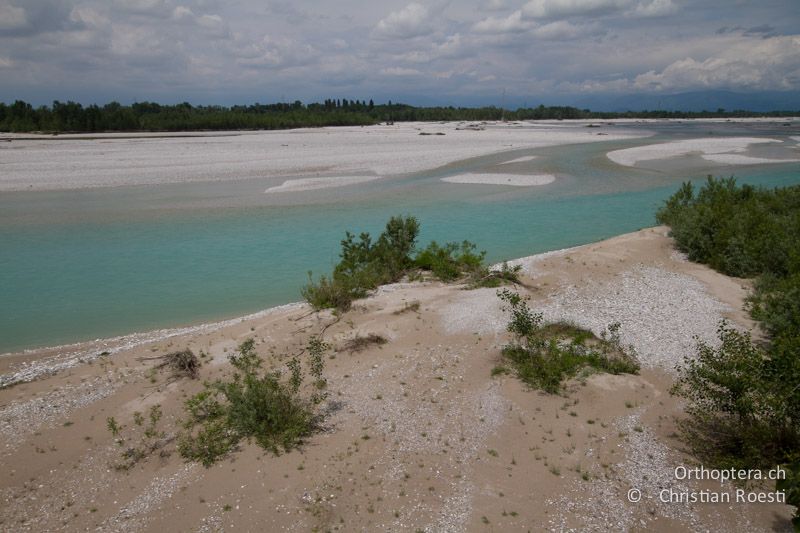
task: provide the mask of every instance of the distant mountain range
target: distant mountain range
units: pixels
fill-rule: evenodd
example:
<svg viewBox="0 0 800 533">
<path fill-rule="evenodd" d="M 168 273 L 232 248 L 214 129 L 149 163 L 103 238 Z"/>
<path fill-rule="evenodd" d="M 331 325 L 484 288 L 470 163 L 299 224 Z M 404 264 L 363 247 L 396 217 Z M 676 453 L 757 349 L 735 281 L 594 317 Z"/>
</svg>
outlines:
<svg viewBox="0 0 800 533">
<path fill-rule="evenodd" d="M 703 111 L 715 111 L 720 108 L 730 111 L 736 110 L 767 111 L 800 110 L 800 91 L 781 92 L 740 93 L 725 91 L 697 91 L 674 94 L 638 94 L 616 95 L 598 95 L 579 97 L 574 95 L 558 98 L 558 102 L 544 101 L 545 105 L 551 104 L 570 105 L 581 108 L 588 108 L 594 111 L 610 111 L 614 112 L 656 110 L 698 112 Z"/>
<path fill-rule="evenodd" d="M 757 112 L 778 111 L 800 111 L 800 91 L 780 91 L 748 93 L 714 90 L 668 94 L 601 94 L 587 95 L 569 94 L 516 96 L 508 95 L 504 101 L 500 93 L 496 96 L 428 95 L 399 96 L 377 95 L 375 102 L 389 99 L 418 106 L 454 106 L 477 107 L 492 105 L 512 110 L 523 107 L 552 106 L 569 106 L 601 112 L 616 112 L 656 110 L 694 112 L 715 111 L 721 108 L 727 111 L 744 110 Z"/>
</svg>

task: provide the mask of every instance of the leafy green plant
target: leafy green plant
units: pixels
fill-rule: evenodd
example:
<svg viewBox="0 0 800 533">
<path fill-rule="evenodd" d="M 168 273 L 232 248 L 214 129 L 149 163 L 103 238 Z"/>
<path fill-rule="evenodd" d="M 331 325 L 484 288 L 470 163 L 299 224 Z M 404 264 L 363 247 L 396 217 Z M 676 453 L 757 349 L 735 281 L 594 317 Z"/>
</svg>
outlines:
<svg viewBox="0 0 800 533">
<path fill-rule="evenodd" d="M 679 374 L 671 392 L 688 400 L 686 411 L 690 418 L 681 423 L 687 442 L 691 442 L 696 453 L 713 464 L 725 467 L 768 468 L 783 461 L 800 443 L 800 432 L 796 422 L 798 414 L 792 411 L 787 402 L 793 396 L 792 391 L 785 388 L 784 376 L 774 372 L 768 353 L 752 342 L 749 333 L 739 331 L 722 321 L 718 327 L 719 347 L 715 348 L 703 342 L 698 342 L 695 357 L 686 357 L 678 369 Z"/>
<path fill-rule="evenodd" d="M 502 289 L 497 295 L 505 304 L 511 318 L 506 328 L 513 335 L 513 341 L 502 348 L 502 355 L 513 367 L 519 379 L 531 386 L 553 394 L 562 389 L 565 380 L 576 375 L 580 370 L 586 368 L 616 374 L 638 372 L 639 367 L 633 352 L 622 348 L 618 335 L 619 324 L 611 324 L 609 333 L 600 338 L 595 337 L 592 333 L 574 326 L 561 324 L 544 327 L 542 314 L 532 312 L 521 295 L 508 289 Z"/>
<path fill-rule="evenodd" d="M 413 253 L 419 231 L 419 224 L 415 217 L 390 217 L 385 229 L 374 243 L 369 233 L 361 233 L 357 240 L 354 234 L 347 232 L 345 238 L 341 242 L 340 260 L 330 277 L 322 276 L 316 283 L 309 272 L 309 282 L 301 291 L 305 299 L 317 309 L 332 308 L 347 310 L 354 299 L 360 298 L 379 285 L 399 280 L 412 265 L 411 253 Z"/>
<path fill-rule="evenodd" d="M 414 262 L 417 267 L 432 272 L 434 276 L 443 281 L 452 281 L 461 277 L 465 272 L 470 273 L 482 269 L 485 252 L 478 252 L 475 244 L 465 240 L 461 244 L 452 242 L 441 246 L 435 241 L 433 241 L 417 255 Z"/>
<path fill-rule="evenodd" d="M 301 395 L 303 374 L 299 357 L 295 356 L 287 363 L 290 373 L 288 380 L 282 379 L 280 372 L 267 372 L 262 369 L 262 360 L 256 353 L 254 339 L 245 340 L 229 358 L 235 370 L 231 379 L 206 383 L 204 390 L 188 399 L 185 404 L 187 418 L 184 424 L 185 430 L 180 438 L 178 448 L 183 458 L 199 461 L 208 467 L 220 458 L 234 450 L 243 439 L 253 440 L 260 446 L 276 454 L 293 449 L 315 430 L 317 417 L 314 406 L 325 398 L 318 390 L 324 387 L 324 354 L 330 347 L 315 337 L 308 345 L 310 373 L 314 379 L 316 391 L 308 398 Z"/>
<path fill-rule="evenodd" d="M 518 282 L 520 267 L 511 267 L 504 263 L 500 269 L 491 270 L 484 265 L 485 251 L 478 252 L 476 245 L 468 241 L 440 245 L 434 241 L 414 255 L 420 227 L 416 217 L 395 216 L 390 218 L 384 230 L 374 243 L 370 234 L 365 232 L 357 236 L 349 231 L 341 242 L 340 261 L 330 276 L 322 276 L 315 281 L 310 271 L 308 283 L 301 289 L 302 296 L 316 309 L 334 308 L 343 311 L 348 310 L 354 299 L 361 298 L 380 285 L 397 281 L 406 275 L 411 279 L 421 279 L 421 271 L 429 272 L 435 277 L 446 282 L 465 279 L 469 287 L 495 287 L 508 282 Z"/>
<path fill-rule="evenodd" d="M 699 342 L 695 358 L 688 358 L 681 367 L 673 392 L 687 399 L 689 417 L 682 425 L 685 439 L 706 462 L 716 467 L 732 466 L 769 468 L 796 458 L 800 452 L 800 186 L 766 189 L 736 184 L 734 179 L 709 179 L 698 191 L 687 182 L 657 212 L 657 221 L 669 225 L 677 247 L 695 261 L 703 262 L 726 274 L 743 277 L 757 276 L 748 304 L 752 316 L 770 336 L 767 342 L 754 343 L 748 334 L 739 332 L 723 323 L 719 329 L 720 346 L 716 349 Z"/>
</svg>

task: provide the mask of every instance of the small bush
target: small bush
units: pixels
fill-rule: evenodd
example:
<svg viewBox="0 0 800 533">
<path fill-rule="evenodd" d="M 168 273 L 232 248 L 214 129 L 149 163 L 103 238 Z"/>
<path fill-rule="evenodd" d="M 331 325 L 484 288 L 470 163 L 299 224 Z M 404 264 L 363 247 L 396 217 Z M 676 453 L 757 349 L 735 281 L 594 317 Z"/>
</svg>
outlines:
<svg viewBox="0 0 800 533">
<path fill-rule="evenodd" d="M 507 262 L 503 262 L 500 269 L 482 269 L 474 274 L 471 278 L 470 283 L 471 288 L 480 288 L 478 287 L 495 288 L 510 283 L 517 284 L 521 283 L 519 276 L 521 269 L 521 265 L 509 266 Z"/>
<path fill-rule="evenodd" d="M 502 356 L 510 362 L 519 378 L 530 386 L 552 393 L 559 392 L 565 380 L 578 374 L 580 370 L 588 367 L 595 370 L 615 374 L 638 372 L 639 366 L 632 351 L 624 349 L 619 341 L 619 324 L 609 325 L 609 333 L 597 338 L 591 332 L 563 324 L 544 326 L 541 313 L 533 313 L 520 295 L 505 288 L 497 294 L 506 304 L 511 316 L 507 328 L 514 338 L 513 342 L 503 347 Z"/>
<path fill-rule="evenodd" d="M 415 265 L 419 268 L 432 272 L 434 276 L 443 281 L 452 281 L 458 279 L 465 273 L 473 273 L 482 269 L 485 252 L 477 252 L 476 245 L 468 241 L 464 241 L 460 244 L 451 242 L 441 246 L 434 240 L 415 257 Z"/>
<path fill-rule="evenodd" d="M 411 258 L 419 231 L 419 224 L 416 218 L 397 216 L 390 219 L 377 241 L 373 243 L 369 233 L 361 233 L 358 239 L 349 231 L 341 242 L 340 262 L 336 266 L 330 278 L 323 276 L 316 283 L 309 272 L 309 282 L 301 291 L 305 299 L 317 309 L 332 308 L 347 310 L 354 299 L 363 297 L 370 291 L 382 284 L 398 281 L 414 263 Z"/>
<path fill-rule="evenodd" d="M 332 277 L 321 276 L 318 282 L 314 282 L 311 271 L 308 273 L 309 281 L 305 286 L 301 288 L 301 294 L 305 300 L 311 304 L 316 310 L 330 308 L 347 311 L 350 307 L 353 300 L 363 295 L 362 291 L 356 290 L 346 284 L 345 280 Z"/>
<path fill-rule="evenodd" d="M 726 468 L 767 468 L 785 461 L 800 445 L 800 429 L 795 394 L 786 384 L 786 378 L 792 376 L 790 369 L 776 370 L 767 352 L 753 343 L 748 333 L 739 332 L 724 321 L 718 327 L 720 343 L 718 349 L 699 341 L 695 357 L 685 357 L 684 364 L 678 367 L 679 376 L 671 392 L 688 400 L 686 411 L 690 417 L 681 424 L 687 442 L 691 442 L 695 453 L 715 465 Z M 800 367 L 795 357 L 794 376 Z"/>
<path fill-rule="evenodd" d="M 657 212 L 657 221 L 669 225 L 677 246 L 693 260 L 705 263 L 726 274 L 746 277 L 757 276 L 753 293 L 748 299 L 751 314 L 771 337 L 765 346 L 756 346 L 748 335 L 722 324 L 719 329 L 720 347 L 716 349 L 700 342 L 695 359 L 688 358 L 679 370 L 679 378 L 672 392 L 689 400 L 688 419 L 682 425 L 686 439 L 697 454 L 713 467 L 733 466 L 771 468 L 778 464 L 795 461 L 800 454 L 800 185 L 770 190 L 737 184 L 734 179 L 716 180 L 710 177 L 698 192 L 687 182 Z"/>
<path fill-rule="evenodd" d="M 478 252 L 476 245 L 468 241 L 439 245 L 435 240 L 413 257 L 420 228 L 417 218 L 397 216 L 389 220 L 384 230 L 374 243 L 369 233 L 362 233 L 357 237 L 348 231 L 341 243 L 340 261 L 330 276 L 321 276 L 316 282 L 309 271 L 309 281 L 301 290 L 303 297 L 316 309 L 334 308 L 343 311 L 349 310 L 353 300 L 365 296 L 380 285 L 398 281 L 405 275 L 417 279 L 420 270 L 431 272 L 438 279 L 448 282 L 466 277 L 469 287 L 496 287 L 507 282 L 518 282 L 519 267 L 510 267 L 506 264 L 499 270 L 489 270 L 483 263 L 486 252 Z"/>
<path fill-rule="evenodd" d="M 276 454 L 293 449 L 315 429 L 317 417 L 314 408 L 325 396 L 316 392 L 308 399 L 301 397 L 300 390 L 303 380 L 300 361 L 296 356 L 289 361 L 290 376 L 288 380 L 281 379 L 280 373 L 262 371 L 262 361 L 255 352 L 253 339 L 248 339 L 239 346 L 237 352 L 229 357 L 235 371 L 229 381 L 219 380 L 205 384 L 205 389 L 187 400 L 185 406 L 186 413 L 185 430 L 179 441 L 179 451 L 185 459 L 200 461 L 204 466 L 209 466 L 236 448 L 242 439 L 254 440 L 258 445 Z M 329 347 L 317 339 L 312 339 L 307 348 L 310 355 L 310 370 L 318 389 L 323 383 L 323 354 Z"/>
</svg>

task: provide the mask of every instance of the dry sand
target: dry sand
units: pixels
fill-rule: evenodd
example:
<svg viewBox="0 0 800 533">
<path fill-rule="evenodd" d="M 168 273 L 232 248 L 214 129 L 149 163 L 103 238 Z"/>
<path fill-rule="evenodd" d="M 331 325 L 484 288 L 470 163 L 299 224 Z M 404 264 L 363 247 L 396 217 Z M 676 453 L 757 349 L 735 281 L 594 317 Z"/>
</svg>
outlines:
<svg viewBox="0 0 800 533">
<path fill-rule="evenodd" d="M 1 525 L 7 531 L 571 531 L 774 531 L 788 528 L 789 506 L 773 504 L 666 504 L 657 500 L 660 489 L 719 489 L 719 485 L 674 479 L 673 467 L 692 463 L 673 434 L 682 405 L 668 394 L 674 364 L 692 349 L 692 334 L 712 342 L 715 323 L 723 316 L 742 327 L 753 327 L 741 309 L 747 282 L 722 276 L 675 253 L 664 228 L 652 228 L 594 244 L 520 260 L 531 307 L 552 319 L 569 319 L 596 330 L 617 319 L 627 340 L 637 347 L 644 369 L 636 376 L 594 375 L 570 382 L 563 396 L 528 390 L 513 376 L 490 377 L 506 338 L 505 317 L 493 290 L 469 291 L 438 283 L 402 283 L 384 287 L 339 318 L 296 305 L 223 323 L 0 357 L 4 383 L 24 380 L 0 391 Z M 337 349 L 325 363 L 330 395 L 324 431 L 311 437 L 302 448 L 276 458 L 251 444 L 209 469 L 181 461 L 173 440 L 186 396 L 200 390 L 199 380 L 170 381 L 141 358 L 186 348 L 208 353 L 200 378 L 213 379 L 229 372 L 228 358 L 237 344 L 252 336 L 268 365 L 277 369 L 313 335 L 321 332 Z M 124 426 L 121 435 L 134 441 L 140 437 L 132 414 L 158 404 L 164 412 L 165 446 L 125 473 L 112 469 L 122 452 L 105 425 L 111 415 Z M 372 333 L 384 336 L 389 342 L 355 354 L 343 349 L 347 339 Z M 631 487 L 642 490 L 642 502 L 633 504 L 625 497 Z"/>
<path fill-rule="evenodd" d="M 463 159 L 508 151 L 566 144 L 626 139 L 647 136 L 648 132 L 627 130 L 623 127 L 587 129 L 583 123 L 542 125 L 487 123 L 479 130 L 463 129 L 463 123 L 404 123 L 363 127 L 335 127 L 278 131 L 238 132 L 198 135 L 121 135 L 117 134 L 40 136 L 6 136 L 12 141 L 0 143 L 0 191 L 59 189 L 205 181 L 219 181 L 258 178 L 274 178 L 276 187 L 290 178 L 332 178 L 338 176 L 394 176 L 436 168 Z"/>
</svg>

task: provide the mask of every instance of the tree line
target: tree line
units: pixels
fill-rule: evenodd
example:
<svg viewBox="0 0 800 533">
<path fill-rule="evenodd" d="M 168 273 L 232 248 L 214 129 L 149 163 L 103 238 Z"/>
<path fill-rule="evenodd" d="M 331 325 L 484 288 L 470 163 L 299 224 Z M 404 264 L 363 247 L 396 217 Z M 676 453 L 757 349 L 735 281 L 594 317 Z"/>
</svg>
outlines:
<svg viewBox="0 0 800 533">
<path fill-rule="evenodd" d="M 322 102 L 305 104 L 301 102 L 223 106 L 198 106 L 187 103 L 164 105 L 152 102 L 139 102 L 128 105 L 112 102 L 101 106 L 93 104 L 87 106 L 71 101 L 64 103 L 59 101 L 37 107 L 20 100 L 10 104 L 0 102 L 0 132 L 103 132 L 219 130 L 252 129 L 284 129 L 304 127 L 369 125 L 383 122 L 420 121 L 462 121 L 600 119 L 631 118 L 738 118 L 762 116 L 781 117 L 798 115 L 800 111 L 778 111 L 759 113 L 744 110 L 728 111 L 724 110 L 693 112 L 655 110 L 651 111 L 599 112 L 567 106 L 543 106 L 506 110 L 496 106 L 473 107 L 455 107 L 451 106 L 419 107 L 398 103 L 375 104 L 372 100 L 327 99 Z"/>
</svg>

